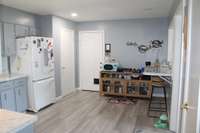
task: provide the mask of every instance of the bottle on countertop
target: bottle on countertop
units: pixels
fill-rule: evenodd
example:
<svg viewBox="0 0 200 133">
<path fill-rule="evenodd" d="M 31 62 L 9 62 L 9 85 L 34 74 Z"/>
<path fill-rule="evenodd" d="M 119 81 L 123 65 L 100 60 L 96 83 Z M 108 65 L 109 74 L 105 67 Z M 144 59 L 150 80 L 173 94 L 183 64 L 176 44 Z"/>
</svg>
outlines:
<svg viewBox="0 0 200 133">
<path fill-rule="evenodd" d="M 159 72 L 160 70 L 160 63 L 159 59 L 156 59 L 154 64 L 155 70 L 155 72 Z"/>
</svg>

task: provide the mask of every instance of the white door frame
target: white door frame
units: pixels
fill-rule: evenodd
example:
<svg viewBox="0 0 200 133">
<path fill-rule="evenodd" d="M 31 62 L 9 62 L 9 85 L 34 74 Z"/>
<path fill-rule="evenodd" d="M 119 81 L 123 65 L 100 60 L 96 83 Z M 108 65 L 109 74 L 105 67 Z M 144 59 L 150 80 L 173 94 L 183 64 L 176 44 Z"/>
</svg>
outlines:
<svg viewBox="0 0 200 133">
<path fill-rule="evenodd" d="M 79 42 L 78 40 L 79 44 L 79 52 L 78 50 L 79 56 L 79 62 L 78 60 L 79 64 L 79 69 L 78 67 L 79 73 L 79 88 L 77 89 L 82 90 L 84 89 L 81 87 L 80 80 L 80 72 L 81 74 L 80 69 L 80 63 L 81 65 L 80 56 L 80 35 L 83 33 L 97 33 L 95 32 L 100 33 L 101 33 L 103 37 L 102 42 L 103 40 L 102 53 L 101 51 L 102 55 L 101 62 L 105 61 L 104 60 L 105 50 L 104 42 L 105 44 L 105 34 L 104 30 L 81 30 L 83 31 L 79 31 Z"/>
<path fill-rule="evenodd" d="M 62 49 L 60 52 L 60 63 L 61 61 L 60 65 L 61 63 L 60 67 L 61 71 L 60 69 L 61 84 L 61 96 L 63 97 L 67 95 L 67 94 L 71 92 L 64 92 L 62 86 L 62 56 L 61 58 L 62 54 Z M 74 58 L 73 56 L 74 60 L 73 59 L 74 64 L 73 75 L 74 75 L 73 84 L 74 88 L 71 89 L 75 89 L 73 91 L 77 90 L 75 88 L 75 47 L 73 49 L 74 53 L 73 51 L 74 55 Z M 68 28 L 63 28 L 65 29 L 61 29 L 61 34 L 63 30 L 68 31 L 73 33 L 73 35 L 74 39 L 73 37 L 74 41 L 73 40 L 74 44 L 74 47 L 75 45 L 75 30 Z M 59 47 L 62 48 L 62 47 L 63 46 Z"/>
</svg>

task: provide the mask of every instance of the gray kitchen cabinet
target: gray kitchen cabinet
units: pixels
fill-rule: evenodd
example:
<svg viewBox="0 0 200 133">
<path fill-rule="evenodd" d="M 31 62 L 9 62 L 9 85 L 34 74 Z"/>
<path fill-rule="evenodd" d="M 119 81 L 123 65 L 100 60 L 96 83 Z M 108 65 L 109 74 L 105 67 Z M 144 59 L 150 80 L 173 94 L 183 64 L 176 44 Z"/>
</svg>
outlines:
<svg viewBox="0 0 200 133">
<path fill-rule="evenodd" d="M 40 35 L 39 32 L 40 34 L 40 30 L 36 28 L 32 27 L 29 27 L 29 35 L 32 36 Z"/>
<path fill-rule="evenodd" d="M 3 36 L 2 41 L 2 52 L 3 56 L 12 56 L 16 54 L 16 41 L 15 32 L 15 28 L 14 24 L 3 23 L 3 30 L 2 34 L 3 32 L 2 38 Z"/>
<path fill-rule="evenodd" d="M 26 111 L 28 106 L 27 87 L 27 79 L 25 78 L 21 78 L 19 79 L 14 79 L 10 81 L 2 82 L 0 82 L 0 108 L 6 109 L 8 110 L 20 112 L 24 112 Z"/>
<path fill-rule="evenodd" d="M 27 88 L 26 79 L 17 79 L 19 80 L 15 80 L 15 89 L 14 87 L 15 91 L 16 105 L 16 111 L 19 112 L 25 112 L 27 108 Z"/>
<path fill-rule="evenodd" d="M 5 90 L 0 93 L 1 101 L 1 106 L 4 110 L 5 109 L 13 111 L 16 111 L 15 100 L 14 91 L 11 87 L 10 89 Z"/>
<path fill-rule="evenodd" d="M 17 38 L 18 37 L 22 37 L 30 35 L 29 34 L 29 27 L 27 26 L 19 25 L 15 25 L 15 30 L 16 34 L 15 32 Z"/>
<path fill-rule="evenodd" d="M 4 53 L 2 53 L 6 56 L 10 56 L 15 55 L 16 51 L 16 44 L 15 31 L 14 24 L 3 23 L 3 43 Z"/>
<path fill-rule="evenodd" d="M 3 29 L 1 21 L 0 23 L 0 48 L 2 46 L 3 36 Z M 1 51 L 0 50 L 0 52 L 1 52 Z M 1 56 L 1 55 L 0 54 L 0 56 Z"/>
</svg>

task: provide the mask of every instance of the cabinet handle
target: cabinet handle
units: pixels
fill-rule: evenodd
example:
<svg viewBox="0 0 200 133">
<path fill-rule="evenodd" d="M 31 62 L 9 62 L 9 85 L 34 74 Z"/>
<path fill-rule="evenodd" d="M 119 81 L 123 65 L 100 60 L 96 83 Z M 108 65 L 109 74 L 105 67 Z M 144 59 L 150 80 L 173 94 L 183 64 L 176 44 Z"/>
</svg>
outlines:
<svg viewBox="0 0 200 133">
<path fill-rule="evenodd" d="M 7 94 L 4 94 L 4 98 L 6 102 L 7 100 Z"/>
</svg>

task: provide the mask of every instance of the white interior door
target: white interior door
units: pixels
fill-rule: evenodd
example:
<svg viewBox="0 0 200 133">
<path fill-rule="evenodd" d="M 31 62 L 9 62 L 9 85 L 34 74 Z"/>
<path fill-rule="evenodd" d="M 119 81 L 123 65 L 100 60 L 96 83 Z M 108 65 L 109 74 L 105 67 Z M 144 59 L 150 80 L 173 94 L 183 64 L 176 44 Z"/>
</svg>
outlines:
<svg viewBox="0 0 200 133">
<path fill-rule="evenodd" d="M 186 69 L 186 76 L 184 89 L 184 93 L 183 104 L 188 104 L 188 106 L 184 106 L 185 108 L 184 110 L 183 108 L 182 120 L 181 133 L 198 133 L 200 132 L 199 127 L 199 114 L 197 113 L 200 113 L 198 109 L 198 101 L 199 93 L 200 69 L 200 63 L 199 59 L 200 55 L 200 14 L 199 16 L 200 8 L 200 1 L 198 0 L 193 0 L 189 1 L 189 21 L 188 26 L 189 24 L 188 33 L 188 45 Z"/>
<path fill-rule="evenodd" d="M 61 32 L 61 55 L 60 53 L 61 59 L 61 84 L 62 96 L 63 96 L 71 92 L 75 89 L 75 64 L 74 43 L 74 31 L 69 29 L 62 29 Z"/>
<path fill-rule="evenodd" d="M 94 79 L 99 79 L 100 68 L 100 64 L 103 60 L 103 56 L 104 40 L 104 32 L 100 31 L 81 31 L 79 34 L 79 64 L 80 82 L 80 89 L 85 90 L 99 91 L 99 86 L 98 84 L 94 84 Z"/>
</svg>

